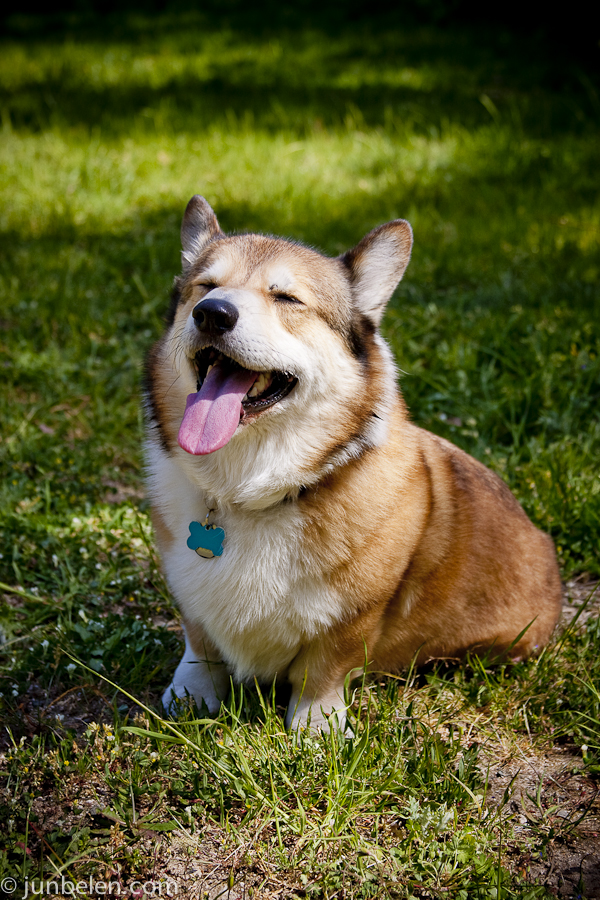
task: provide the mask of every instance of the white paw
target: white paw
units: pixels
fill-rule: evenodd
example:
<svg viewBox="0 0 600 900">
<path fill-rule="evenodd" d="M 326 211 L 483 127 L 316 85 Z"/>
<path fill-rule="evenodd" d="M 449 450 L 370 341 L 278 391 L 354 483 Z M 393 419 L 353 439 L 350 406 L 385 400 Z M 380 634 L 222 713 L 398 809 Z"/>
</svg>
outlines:
<svg viewBox="0 0 600 900">
<path fill-rule="evenodd" d="M 187 703 L 191 697 L 200 710 L 203 702 L 211 715 L 216 715 L 219 711 L 222 700 L 226 699 L 229 690 L 230 674 L 226 666 L 221 662 L 209 662 L 203 659 L 198 660 L 186 640 L 186 647 L 184 655 L 176 670 L 172 681 L 163 694 L 162 703 L 166 712 L 171 715 L 176 714 L 181 703 Z"/>
<path fill-rule="evenodd" d="M 286 727 L 291 731 L 306 728 L 313 732 L 322 732 L 327 734 L 332 729 L 343 732 L 348 736 L 352 733 L 346 729 L 347 713 L 347 708 L 342 699 L 336 695 L 328 699 L 315 699 L 311 702 L 303 697 L 295 698 L 293 694 L 286 715 Z"/>
</svg>

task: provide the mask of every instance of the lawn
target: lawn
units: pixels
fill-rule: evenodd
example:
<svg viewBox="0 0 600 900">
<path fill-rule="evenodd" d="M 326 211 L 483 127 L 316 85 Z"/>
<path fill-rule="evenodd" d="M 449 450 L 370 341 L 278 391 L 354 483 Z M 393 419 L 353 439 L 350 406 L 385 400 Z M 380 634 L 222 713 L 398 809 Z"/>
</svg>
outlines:
<svg viewBox="0 0 600 900">
<path fill-rule="evenodd" d="M 600 573 L 600 209 L 598 174 L 600 91 L 596 77 L 543 42 L 481 25 L 435 26 L 383 15 L 336 23 L 325 15 L 272 22 L 232 4 L 228 15 L 186 13 L 38 18 L 13 15 L 0 45 L 0 356 L 3 375 L 0 397 L 0 708 L 4 724 L 0 762 L 0 888 L 21 898 L 32 880 L 87 882 L 85 896 L 98 896 L 102 879 L 118 884 L 122 897 L 174 891 L 181 897 L 469 898 L 600 896 L 598 778 L 600 774 L 600 621 L 595 587 Z M 460 445 L 502 475 L 532 518 L 555 542 L 565 583 L 566 624 L 539 659 L 511 667 L 441 666 L 350 686 L 354 737 L 289 735 L 281 722 L 282 687 L 237 688 L 217 719 L 161 720 L 158 702 L 180 654 L 179 620 L 160 572 L 144 492 L 140 381 L 144 355 L 160 331 L 179 257 L 179 226 L 185 205 L 194 192 L 208 198 L 225 229 L 280 233 L 334 254 L 354 245 L 371 227 L 395 217 L 408 218 L 415 232 L 413 258 L 383 323 L 401 372 L 401 387 L 415 421 Z"/>
</svg>

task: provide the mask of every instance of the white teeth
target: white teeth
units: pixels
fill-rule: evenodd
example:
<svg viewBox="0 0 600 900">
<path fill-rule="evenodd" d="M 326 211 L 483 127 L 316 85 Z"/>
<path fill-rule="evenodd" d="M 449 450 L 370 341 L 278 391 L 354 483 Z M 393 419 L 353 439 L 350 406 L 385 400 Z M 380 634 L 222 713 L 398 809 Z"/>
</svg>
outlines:
<svg viewBox="0 0 600 900">
<path fill-rule="evenodd" d="M 261 394 L 267 387 L 271 379 L 269 373 L 262 373 L 259 377 L 255 383 L 257 394 Z"/>
<path fill-rule="evenodd" d="M 250 398 L 259 396 L 267 387 L 271 379 L 270 373 L 261 373 L 256 381 L 252 387 L 248 392 L 246 396 Z"/>
<path fill-rule="evenodd" d="M 212 369 L 213 367 L 214 369 L 214 364 L 210 364 L 207 369 L 207 370 L 205 378 L 206 378 Z"/>
</svg>

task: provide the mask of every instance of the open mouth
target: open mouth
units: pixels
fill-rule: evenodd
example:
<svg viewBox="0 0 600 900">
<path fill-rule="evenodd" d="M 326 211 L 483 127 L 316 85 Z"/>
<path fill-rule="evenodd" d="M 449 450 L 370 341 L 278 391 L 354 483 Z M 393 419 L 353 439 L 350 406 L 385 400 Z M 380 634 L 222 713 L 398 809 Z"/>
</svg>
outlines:
<svg viewBox="0 0 600 900">
<path fill-rule="evenodd" d="M 178 434 L 178 445 L 192 455 L 207 455 L 225 446 L 233 436 L 241 421 L 258 415 L 281 400 L 292 391 L 298 379 L 289 373 L 274 371 L 260 372 L 247 369 L 231 358 L 212 347 L 205 347 L 194 356 L 193 364 L 197 382 L 197 391 L 187 397 L 185 410 Z"/>
<path fill-rule="evenodd" d="M 291 374 L 277 371 L 255 372 L 256 378 L 241 400 L 244 415 L 262 411 L 280 401 L 292 391 L 297 382 L 297 378 Z M 199 351 L 194 358 L 194 367 L 197 378 L 197 390 L 201 391 L 203 385 L 213 367 L 217 366 L 224 375 L 239 373 L 250 372 L 234 360 L 212 347 L 206 347 Z"/>
</svg>

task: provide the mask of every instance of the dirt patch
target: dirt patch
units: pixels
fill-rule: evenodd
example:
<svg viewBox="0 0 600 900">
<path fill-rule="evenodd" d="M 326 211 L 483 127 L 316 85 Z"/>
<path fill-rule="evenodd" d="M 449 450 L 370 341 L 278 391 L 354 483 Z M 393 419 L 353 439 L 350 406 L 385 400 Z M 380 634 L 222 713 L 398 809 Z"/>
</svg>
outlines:
<svg viewBox="0 0 600 900">
<path fill-rule="evenodd" d="M 563 608 L 560 625 L 561 628 L 568 626 L 579 612 L 578 622 L 581 627 L 593 615 L 597 615 L 600 608 L 600 591 L 599 586 L 600 582 L 590 580 L 585 574 L 576 578 L 571 579 L 563 585 Z"/>
<path fill-rule="evenodd" d="M 114 504 L 119 504 L 125 502 L 130 502 L 133 500 L 143 500 L 146 494 L 145 489 L 138 484 L 132 485 L 111 479 L 102 477 L 101 482 L 103 486 L 109 489 L 103 498 L 104 502 Z"/>
<path fill-rule="evenodd" d="M 511 828 L 512 834 L 507 850 L 511 867 L 536 885 L 544 885 L 559 897 L 583 897 L 589 900 L 600 898 L 600 788 L 586 773 L 582 758 L 575 747 L 552 747 L 534 754 L 526 747 L 515 751 L 514 745 L 505 756 L 488 757 L 485 761 L 489 769 L 488 803 L 493 807 L 502 805 L 507 791 L 510 798 L 506 808 L 506 818 L 512 820 Z M 597 583 L 584 576 L 567 581 L 563 588 L 563 611 L 559 627 L 562 631 L 577 618 L 577 628 L 581 626 L 600 609 L 600 591 Z M 531 850 L 532 846 L 538 848 L 534 854 Z"/>
<path fill-rule="evenodd" d="M 536 755 L 526 752 L 513 752 L 509 758 L 488 760 L 489 770 L 488 804 L 493 807 L 501 807 L 507 791 L 510 798 L 504 816 L 510 835 L 507 848 L 511 867 L 524 876 L 533 884 L 546 886 L 560 897 L 600 898 L 600 790 L 586 774 L 581 759 L 572 748 L 552 748 Z M 530 847 L 537 847 L 534 854 Z"/>
</svg>

